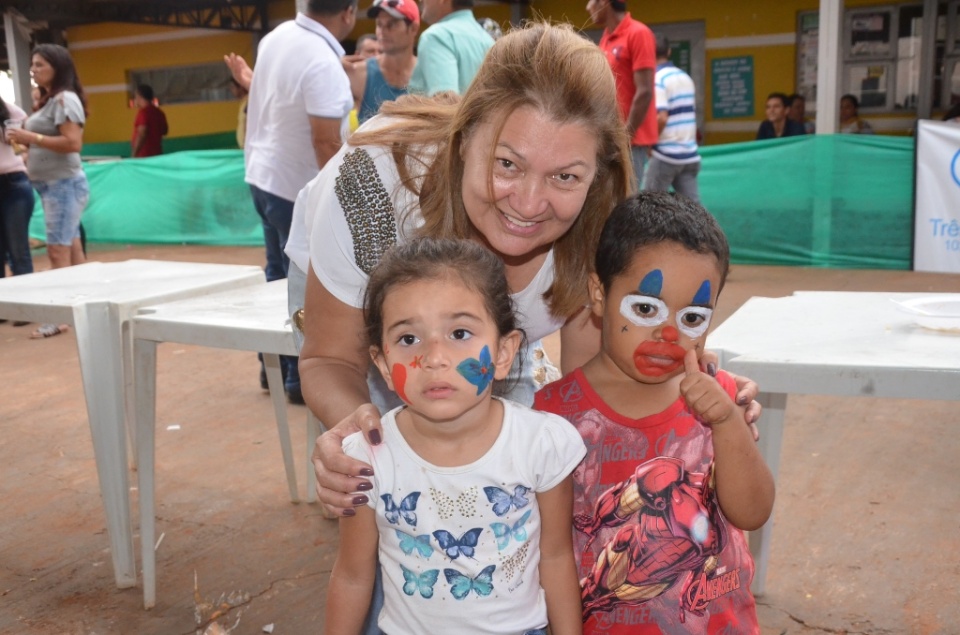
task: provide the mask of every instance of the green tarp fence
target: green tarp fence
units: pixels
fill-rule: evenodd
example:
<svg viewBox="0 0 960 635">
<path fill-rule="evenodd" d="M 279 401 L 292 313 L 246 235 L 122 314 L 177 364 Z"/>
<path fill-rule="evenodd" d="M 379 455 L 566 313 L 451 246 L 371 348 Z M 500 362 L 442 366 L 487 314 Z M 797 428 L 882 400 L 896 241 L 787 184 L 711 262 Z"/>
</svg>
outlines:
<svg viewBox="0 0 960 635">
<path fill-rule="evenodd" d="M 851 268 L 909 269 L 911 260 L 914 144 L 912 138 L 844 135 L 821 135 L 785 139 L 704 147 L 700 186 L 704 205 L 718 218 L 730 241 L 734 263 Z M 240 150 L 183 151 L 147 159 L 84 164 L 92 194 L 83 218 L 88 241 L 96 243 L 179 243 L 221 245 L 262 245 L 261 226 L 243 179 L 243 156 Z M 31 225 L 31 236 L 44 238 L 42 211 L 38 203 Z"/>
</svg>

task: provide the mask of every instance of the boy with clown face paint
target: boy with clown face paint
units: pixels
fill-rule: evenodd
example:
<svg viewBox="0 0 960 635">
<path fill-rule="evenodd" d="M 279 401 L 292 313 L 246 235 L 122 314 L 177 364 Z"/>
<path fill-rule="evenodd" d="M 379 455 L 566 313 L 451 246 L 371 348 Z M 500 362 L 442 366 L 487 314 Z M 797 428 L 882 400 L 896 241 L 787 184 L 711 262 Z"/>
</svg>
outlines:
<svg viewBox="0 0 960 635">
<path fill-rule="evenodd" d="M 590 285 L 590 309 L 602 322 L 601 351 L 585 365 L 537 393 L 536 408 L 564 416 L 578 429 L 587 446 L 587 456 L 574 473 L 574 547 L 581 580 L 585 633 L 637 634 L 684 633 L 759 633 L 754 600 L 749 590 L 755 568 L 742 530 L 759 529 L 771 515 L 775 483 L 744 421 L 744 409 L 735 404 L 736 386 L 730 377 L 710 364 L 706 373 L 699 366 L 713 311 L 729 267 L 729 248 L 720 226 L 702 206 L 680 196 L 658 192 L 643 192 L 616 206 L 601 235 Z"/>
</svg>

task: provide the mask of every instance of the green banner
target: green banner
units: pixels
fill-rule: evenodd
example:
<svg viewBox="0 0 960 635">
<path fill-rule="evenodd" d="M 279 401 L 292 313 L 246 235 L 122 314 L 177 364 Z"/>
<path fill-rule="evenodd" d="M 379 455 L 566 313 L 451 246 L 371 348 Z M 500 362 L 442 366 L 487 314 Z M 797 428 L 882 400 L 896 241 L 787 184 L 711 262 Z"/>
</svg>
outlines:
<svg viewBox="0 0 960 635">
<path fill-rule="evenodd" d="M 914 142 L 913 138 L 851 135 L 818 135 L 705 147 L 701 149 L 703 160 L 699 181 L 703 204 L 717 217 L 728 236 L 734 263 L 853 268 L 909 269 L 911 260 Z M 244 182 L 243 154 L 238 149 L 176 153 L 153 158 L 85 164 L 92 195 L 82 219 L 89 241 L 104 243 L 183 243 L 217 245 L 262 245 L 261 222 L 253 207 L 248 186 Z M 38 203 L 31 225 L 31 236 L 44 238 L 43 212 Z"/>
</svg>

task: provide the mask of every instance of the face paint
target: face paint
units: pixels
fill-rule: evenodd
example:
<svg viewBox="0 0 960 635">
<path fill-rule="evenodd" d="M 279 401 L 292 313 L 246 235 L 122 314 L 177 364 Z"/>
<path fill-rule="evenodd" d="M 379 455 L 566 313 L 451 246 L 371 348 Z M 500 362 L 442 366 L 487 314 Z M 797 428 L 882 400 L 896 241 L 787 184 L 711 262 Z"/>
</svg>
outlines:
<svg viewBox="0 0 960 635">
<path fill-rule="evenodd" d="M 662 341 L 645 341 L 636 348 L 633 356 L 635 366 L 641 374 L 652 377 L 656 377 L 671 373 L 681 366 L 686 352 L 683 348 L 673 343 Z"/>
<path fill-rule="evenodd" d="M 706 332 L 709 327 L 713 310 L 709 308 L 701 306 L 690 306 L 678 311 L 676 320 L 678 328 L 686 335 L 691 338 L 699 338 Z"/>
<path fill-rule="evenodd" d="M 419 355 L 414 357 L 414 359 L 408 364 L 412 368 L 422 368 L 423 355 Z"/>
<path fill-rule="evenodd" d="M 663 281 L 663 275 L 661 270 L 655 269 L 647 274 L 640 283 L 639 290 L 642 295 L 653 296 L 660 296 L 662 291 Z"/>
<path fill-rule="evenodd" d="M 405 394 L 405 383 L 407 375 L 406 367 L 403 364 L 397 363 L 392 366 L 391 376 L 394 386 L 395 391 L 400 398 L 406 403 L 410 403 Z"/>
<path fill-rule="evenodd" d="M 623 297 L 620 306 L 620 313 L 636 326 L 645 327 L 654 327 L 664 323 L 669 318 L 669 311 L 664 302 L 658 298 L 650 296 L 630 294 Z"/>
<path fill-rule="evenodd" d="M 493 365 L 489 347 L 486 344 L 480 352 L 479 359 L 471 358 L 465 360 L 459 364 L 456 369 L 458 373 L 464 377 L 469 383 L 477 387 L 477 395 L 481 395 L 484 391 L 494 379 L 495 366 Z"/>
<path fill-rule="evenodd" d="M 699 305 L 704 306 L 709 304 L 711 299 L 711 285 L 709 280 L 704 280 L 694 298 L 692 303 L 695 305 Z"/>
</svg>

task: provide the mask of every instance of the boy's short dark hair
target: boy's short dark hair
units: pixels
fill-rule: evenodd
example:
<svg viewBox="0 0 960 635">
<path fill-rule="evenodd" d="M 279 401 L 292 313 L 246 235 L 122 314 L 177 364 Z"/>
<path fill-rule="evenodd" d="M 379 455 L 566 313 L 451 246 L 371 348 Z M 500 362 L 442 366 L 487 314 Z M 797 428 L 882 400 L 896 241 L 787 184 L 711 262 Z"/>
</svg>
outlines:
<svg viewBox="0 0 960 635">
<path fill-rule="evenodd" d="M 145 84 L 141 84 L 136 87 L 136 94 L 140 95 L 144 99 L 149 102 L 152 102 L 154 98 L 154 92 L 151 86 Z"/>
<path fill-rule="evenodd" d="M 720 273 L 720 289 L 722 289 L 729 269 L 730 252 L 728 243 L 723 231 L 713 216 L 701 205 L 683 196 L 665 192 L 643 191 L 619 203 L 613 210 L 602 230 L 595 258 L 595 270 L 605 290 L 609 289 L 614 279 L 628 268 L 636 252 L 645 246 L 667 242 L 674 242 L 691 251 L 715 255 Z"/>
<path fill-rule="evenodd" d="M 782 104 L 786 107 L 790 107 L 790 101 L 786 94 L 781 92 L 774 92 L 769 94 L 766 101 L 768 101 L 771 99 L 776 99 L 780 100 Z"/>
</svg>

